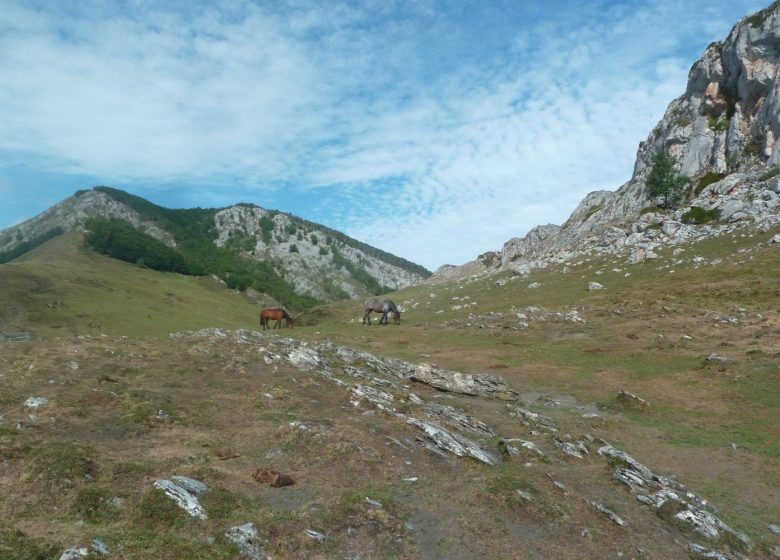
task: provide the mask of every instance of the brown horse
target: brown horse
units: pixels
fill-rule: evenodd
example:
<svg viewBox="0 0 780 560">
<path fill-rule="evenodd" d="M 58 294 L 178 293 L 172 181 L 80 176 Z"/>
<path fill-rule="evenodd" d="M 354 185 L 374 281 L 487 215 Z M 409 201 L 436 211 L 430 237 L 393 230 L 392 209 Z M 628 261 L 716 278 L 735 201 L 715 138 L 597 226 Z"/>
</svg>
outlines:
<svg viewBox="0 0 780 560">
<path fill-rule="evenodd" d="M 273 328 L 281 328 L 281 322 L 284 318 L 286 322 L 286 327 L 291 327 L 294 322 L 291 316 L 284 309 L 278 308 L 267 308 L 262 310 L 260 317 L 260 323 L 264 329 L 262 330 L 270 329 L 269 322 L 271 320 L 277 321 L 276 322 Z"/>
</svg>

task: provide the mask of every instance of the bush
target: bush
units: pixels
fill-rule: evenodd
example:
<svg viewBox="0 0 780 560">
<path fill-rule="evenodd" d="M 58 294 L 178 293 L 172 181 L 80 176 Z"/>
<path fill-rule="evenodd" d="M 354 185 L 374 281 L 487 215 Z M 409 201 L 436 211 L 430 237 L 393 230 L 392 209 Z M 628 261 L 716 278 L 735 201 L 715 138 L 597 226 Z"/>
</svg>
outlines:
<svg viewBox="0 0 780 560">
<path fill-rule="evenodd" d="M 706 210 L 698 206 L 694 206 L 689 211 L 684 213 L 681 218 L 682 222 L 688 224 L 701 224 L 716 220 L 720 217 L 720 211 L 716 208 L 710 210 Z"/>
<path fill-rule="evenodd" d="M 706 187 L 719 181 L 725 178 L 728 175 L 725 173 L 709 172 L 702 177 L 698 182 L 693 192 L 693 196 L 696 196 L 702 192 Z"/>
<path fill-rule="evenodd" d="M 289 246 L 289 252 L 292 253 L 298 253 L 299 251 L 299 250 L 296 244 L 294 243 Z"/>
</svg>

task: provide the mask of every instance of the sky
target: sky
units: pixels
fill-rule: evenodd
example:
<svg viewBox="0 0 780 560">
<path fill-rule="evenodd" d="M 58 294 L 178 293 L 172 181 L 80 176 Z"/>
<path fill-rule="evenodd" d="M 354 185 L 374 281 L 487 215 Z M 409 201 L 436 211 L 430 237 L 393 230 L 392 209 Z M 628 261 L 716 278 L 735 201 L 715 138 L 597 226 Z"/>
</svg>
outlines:
<svg viewBox="0 0 780 560">
<path fill-rule="evenodd" d="M 542 223 L 562 224 L 589 191 L 618 189 L 632 174 L 637 147 L 661 118 L 667 105 L 685 90 L 688 71 L 710 42 L 724 39 L 739 18 L 768 5 L 770 0 L 544 0 L 365 0 L 179 1 L 0 0 L 0 230 L 31 218 L 79 190 L 102 184 L 123 189 L 167 208 L 222 207 L 244 201 L 298 215 L 435 270 L 442 264 L 463 264 Z"/>
</svg>

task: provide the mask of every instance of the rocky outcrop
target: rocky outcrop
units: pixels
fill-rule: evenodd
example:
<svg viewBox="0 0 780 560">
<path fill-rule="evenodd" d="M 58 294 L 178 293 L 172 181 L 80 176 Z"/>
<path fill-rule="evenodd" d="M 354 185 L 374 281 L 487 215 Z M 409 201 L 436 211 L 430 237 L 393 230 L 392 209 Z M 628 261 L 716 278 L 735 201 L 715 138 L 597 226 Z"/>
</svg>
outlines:
<svg viewBox="0 0 780 560">
<path fill-rule="evenodd" d="M 366 295 L 368 291 L 364 281 L 356 271 L 360 271 L 376 281 L 378 285 L 396 290 L 419 283 L 424 279 L 423 275 L 385 261 L 361 249 L 336 238 L 327 230 L 297 219 L 287 214 L 271 211 L 255 206 L 238 205 L 218 211 L 215 216 L 215 223 L 218 235 L 215 244 L 225 246 L 233 239 L 240 239 L 244 256 L 251 259 L 274 262 L 299 293 L 307 293 L 323 300 L 332 300 L 340 293 L 353 297 Z"/>
<path fill-rule="evenodd" d="M 513 238 L 504 244 L 498 269 L 522 275 L 551 264 L 563 264 L 586 255 L 623 252 L 631 264 L 655 257 L 656 248 L 734 232 L 735 226 L 763 231 L 780 224 L 778 177 L 770 177 L 780 165 L 780 96 L 780 1 L 767 8 L 739 21 L 724 41 L 711 44 L 690 70 L 686 91 L 669 105 L 662 119 L 639 146 L 632 177 L 616 191 L 598 191 L 588 194 L 561 227 L 549 224 L 532 228 L 523 238 Z M 663 150 L 676 160 L 678 173 L 691 179 L 686 201 L 680 210 L 644 213 L 653 206 L 646 193 L 646 179 L 652 167 L 652 157 Z M 697 224 L 687 214 L 695 207 L 710 212 L 714 219 L 705 225 Z M 445 274 L 451 279 L 475 274 L 472 266 L 465 275 L 449 268 Z M 481 275 L 494 273 L 494 269 L 483 269 Z"/>
<path fill-rule="evenodd" d="M 59 227 L 66 231 L 82 228 L 87 219 L 99 217 L 126 220 L 150 235 L 164 242 L 170 246 L 176 246 L 172 235 L 159 227 L 156 223 L 143 220 L 138 212 L 101 191 L 89 190 L 79 192 L 48 209 L 34 218 L 0 232 L 0 251 L 9 251 L 21 243 L 30 241 L 45 234 L 52 229 Z"/>
</svg>

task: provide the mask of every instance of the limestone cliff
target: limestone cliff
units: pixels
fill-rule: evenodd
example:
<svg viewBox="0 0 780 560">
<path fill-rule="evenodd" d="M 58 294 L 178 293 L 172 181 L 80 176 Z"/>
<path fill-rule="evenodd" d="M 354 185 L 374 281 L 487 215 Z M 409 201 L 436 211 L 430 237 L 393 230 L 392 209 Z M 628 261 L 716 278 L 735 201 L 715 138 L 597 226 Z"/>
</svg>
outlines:
<svg viewBox="0 0 780 560">
<path fill-rule="evenodd" d="M 775 175 L 780 171 L 780 94 L 780 1 L 767 8 L 740 20 L 724 41 L 711 44 L 690 70 L 686 91 L 669 105 L 662 119 L 639 147 L 632 177 L 616 191 L 598 191 L 588 194 L 562 226 L 548 225 L 534 227 L 523 238 L 513 238 L 503 245 L 500 262 L 483 260 L 482 273 L 509 269 L 521 274 L 553 262 L 564 262 L 583 253 L 625 251 L 635 260 L 652 253 L 652 249 L 662 244 L 676 243 L 698 237 L 718 235 L 739 225 L 764 230 L 780 222 L 778 214 L 780 186 Z M 663 150 L 676 160 L 678 173 L 689 177 L 691 182 L 682 207 L 671 212 L 655 207 L 646 194 L 646 179 L 652 167 L 652 156 Z M 693 206 L 719 215 L 716 221 L 705 225 L 682 222 Z M 469 265 L 467 275 L 473 275 L 473 266 Z"/>
</svg>

